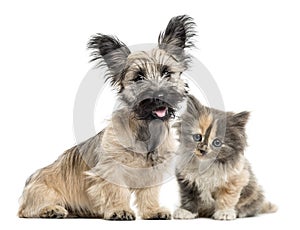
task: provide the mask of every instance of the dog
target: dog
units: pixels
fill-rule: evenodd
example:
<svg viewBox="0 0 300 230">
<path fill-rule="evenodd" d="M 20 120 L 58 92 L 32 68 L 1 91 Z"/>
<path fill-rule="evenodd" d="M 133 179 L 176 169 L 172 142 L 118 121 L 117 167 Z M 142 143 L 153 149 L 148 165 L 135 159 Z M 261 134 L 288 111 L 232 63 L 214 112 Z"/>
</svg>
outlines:
<svg viewBox="0 0 300 230">
<path fill-rule="evenodd" d="M 195 34 L 195 24 L 192 18 L 186 15 L 181 15 L 171 19 L 164 32 L 159 33 L 158 46 L 149 51 L 131 52 L 127 46 L 115 37 L 102 34 L 93 35 L 88 43 L 88 47 L 91 51 L 92 61 L 107 68 L 106 78 L 118 93 L 118 98 L 122 106 L 113 112 L 112 117 L 108 125 L 96 135 L 64 152 L 54 163 L 35 172 L 26 182 L 24 190 L 20 200 L 19 217 L 28 218 L 46 218 L 91 217 L 109 220 L 135 220 L 136 216 L 130 205 L 131 194 L 135 192 L 138 213 L 142 219 L 170 219 L 171 215 L 169 211 L 159 205 L 159 189 L 170 166 L 175 150 L 175 139 L 172 134 L 170 123 L 181 103 L 187 95 L 188 87 L 180 75 L 188 68 L 191 59 L 185 50 L 194 46 L 192 39 Z"/>
</svg>

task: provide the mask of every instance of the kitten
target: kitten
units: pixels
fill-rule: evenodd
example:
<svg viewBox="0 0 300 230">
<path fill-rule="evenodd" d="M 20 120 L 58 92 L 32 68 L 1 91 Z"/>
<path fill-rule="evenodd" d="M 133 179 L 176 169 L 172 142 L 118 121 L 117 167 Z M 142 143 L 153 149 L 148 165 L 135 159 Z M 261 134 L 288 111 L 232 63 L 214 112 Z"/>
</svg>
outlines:
<svg viewBox="0 0 300 230">
<path fill-rule="evenodd" d="M 230 112 L 224 112 L 201 105 L 194 96 L 189 96 L 187 103 L 187 108 L 180 121 L 174 125 L 177 129 L 180 141 L 180 145 L 178 150 L 179 160 L 176 167 L 176 174 L 181 196 L 181 207 L 174 212 L 174 219 L 190 219 L 200 217 L 211 217 L 218 220 L 232 220 L 236 218 L 255 216 L 260 213 L 268 213 L 277 211 L 276 206 L 266 201 L 263 194 L 262 188 L 258 185 L 249 163 L 244 156 L 244 150 L 246 146 L 246 139 L 245 126 L 249 116 L 249 112 L 243 112 L 235 114 Z"/>
</svg>

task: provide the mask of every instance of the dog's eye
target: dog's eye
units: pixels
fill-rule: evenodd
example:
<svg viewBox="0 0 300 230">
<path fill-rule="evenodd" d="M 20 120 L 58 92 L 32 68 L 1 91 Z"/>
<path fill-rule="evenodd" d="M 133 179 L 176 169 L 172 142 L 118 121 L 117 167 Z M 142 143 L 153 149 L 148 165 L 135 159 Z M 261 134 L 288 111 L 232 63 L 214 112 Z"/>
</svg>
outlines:
<svg viewBox="0 0 300 230">
<path fill-rule="evenodd" d="M 162 73 L 162 77 L 165 78 L 169 79 L 170 78 L 172 73 L 166 70 L 165 69 Z"/>
<path fill-rule="evenodd" d="M 200 134 L 194 134 L 193 137 L 194 141 L 199 142 L 202 140 L 202 135 Z"/>
<path fill-rule="evenodd" d="M 217 138 L 213 140 L 212 145 L 215 147 L 221 147 L 222 145 L 222 141 L 219 139 Z"/>
<path fill-rule="evenodd" d="M 137 73 L 136 77 L 132 80 L 135 82 L 145 80 L 145 75 L 144 77 L 143 73 L 139 72 L 140 73 Z"/>
</svg>

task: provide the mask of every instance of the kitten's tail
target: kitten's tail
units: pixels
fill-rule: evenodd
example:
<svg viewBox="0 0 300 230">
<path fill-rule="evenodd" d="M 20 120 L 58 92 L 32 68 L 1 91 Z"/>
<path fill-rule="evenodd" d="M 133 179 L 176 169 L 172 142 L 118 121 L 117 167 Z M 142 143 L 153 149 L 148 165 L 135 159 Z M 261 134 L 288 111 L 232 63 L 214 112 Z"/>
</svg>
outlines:
<svg viewBox="0 0 300 230">
<path fill-rule="evenodd" d="M 266 213 L 273 213 L 277 211 L 278 209 L 277 205 L 274 204 L 268 201 L 265 201 L 263 204 L 263 205 L 260 211 L 261 214 Z"/>
</svg>

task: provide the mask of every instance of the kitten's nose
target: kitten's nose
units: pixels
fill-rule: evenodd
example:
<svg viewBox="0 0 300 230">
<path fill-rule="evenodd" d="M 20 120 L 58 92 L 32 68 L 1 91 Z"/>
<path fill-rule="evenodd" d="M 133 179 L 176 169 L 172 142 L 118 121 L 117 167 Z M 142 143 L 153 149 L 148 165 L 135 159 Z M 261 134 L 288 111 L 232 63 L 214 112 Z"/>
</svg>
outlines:
<svg viewBox="0 0 300 230">
<path fill-rule="evenodd" d="M 202 155 L 206 155 L 207 152 L 204 150 L 200 150 L 200 152 Z"/>
<path fill-rule="evenodd" d="M 207 145 L 203 144 L 204 143 L 199 143 L 197 146 L 198 151 L 203 155 L 206 155 L 207 153 Z"/>
</svg>

